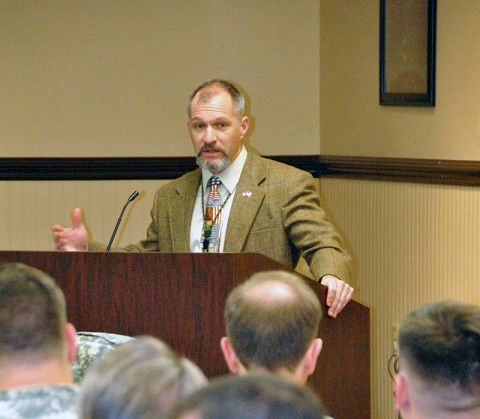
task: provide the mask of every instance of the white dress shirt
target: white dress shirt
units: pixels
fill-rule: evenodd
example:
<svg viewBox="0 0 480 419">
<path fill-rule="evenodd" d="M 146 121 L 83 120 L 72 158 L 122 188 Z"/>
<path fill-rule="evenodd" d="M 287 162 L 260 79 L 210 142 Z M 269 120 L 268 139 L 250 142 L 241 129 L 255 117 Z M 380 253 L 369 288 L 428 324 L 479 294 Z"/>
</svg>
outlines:
<svg viewBox="0 0 480 419">
<path fill-rule="evenodd" d="M 219 252 L 223 252 L 225 240 L 225 233 L 227 228 L 230 211 L 240 176 L 247 158 L 248 152 L 244 146 L 239 155 L 229 167 L 220 173 L 216 175 L 222 182 L 218 189 L 223 203 L 230 192 L 232 194 L 222 209 L 221 221 L 220 242 Z M 190 233 L 190 252 L 202 252 L 202 246 L 203 214 L 208 193 L 207 182 L 214 174 L 205 169 L 202 169 L 202 181 L 204 193 L 204 201 L 202 204 L 202 185 L 199 185 L 192 217 Z"/>
</svg>

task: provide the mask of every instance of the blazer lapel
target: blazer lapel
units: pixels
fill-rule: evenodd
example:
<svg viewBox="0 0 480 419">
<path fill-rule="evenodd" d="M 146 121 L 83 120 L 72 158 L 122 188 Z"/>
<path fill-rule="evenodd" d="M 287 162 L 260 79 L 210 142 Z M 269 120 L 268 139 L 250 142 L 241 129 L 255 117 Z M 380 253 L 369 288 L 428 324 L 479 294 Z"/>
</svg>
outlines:
<svg viewBox="0 0 480 419">
<path fill-rule="evenodd" d="M 225 241 L 224 252 L 232 252 L 237 253 L 242 251 L 258 211 L 265 197 L 265 193 L 263 189 L 260 185 L 264 181 L 266 174 L 263 164 L 260 158 L 253 153 L 249 152 L 247 159 L 238 183 L 228 221 Z"/>
<path fill-rule="evenodd" d="M 187 175 L 185 181 L 179 183 L 176 189 L 176 195 L 170 202 L 168 207 L 169 217 L 170 236 L 172 239 L 172 252 L 186 253 L 190 252 L 190 232 L 192 215 L 197 194 L 201 172 L 200 169 L 196 169 L 195 171 Z"/>
</svg>

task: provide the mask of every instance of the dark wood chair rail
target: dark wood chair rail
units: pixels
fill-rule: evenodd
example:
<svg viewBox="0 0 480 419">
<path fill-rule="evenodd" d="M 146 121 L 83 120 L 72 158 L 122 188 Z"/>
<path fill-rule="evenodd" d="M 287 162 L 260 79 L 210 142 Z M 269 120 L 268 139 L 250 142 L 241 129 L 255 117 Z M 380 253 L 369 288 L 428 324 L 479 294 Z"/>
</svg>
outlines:
<svg viewBox="0 0 480 419">
<path fill-rule="evenodd" d="M 367 157 L 315 155 L 268 156 L 271 158 L 291 165 L 309 172 L 315 177 L 332 177 L 358 179 L 473 186 L 480 186 L 480 162 L 475 161 Z M 195 159 L 190 157 L 99 157 L 97 158 L 0 158 L 0 180 L 114 180 L 137 179 L 174 179 L 196 167 Z"/>
</svg>

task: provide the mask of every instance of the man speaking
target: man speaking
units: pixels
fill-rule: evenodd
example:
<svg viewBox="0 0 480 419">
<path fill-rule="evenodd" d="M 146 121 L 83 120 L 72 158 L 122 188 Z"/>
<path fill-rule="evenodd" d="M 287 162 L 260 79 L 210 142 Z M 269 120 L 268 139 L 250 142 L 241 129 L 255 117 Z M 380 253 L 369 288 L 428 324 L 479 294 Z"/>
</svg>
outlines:
<svg viewBox="0 0 480 419">
<path fill-rule="evenodd" d="M 233 84 L 224 80 L 215 79 L 204 82 L 193 91 L 188 102 L 188 129 L 197 157 L 198 168 L 163 186 L 156 193 L 151 213 L 152 221 L 148 229 L 146 239 L 134 245 L 127 246 L 122 250 L 148 252 L 246 252 L 263 254 L 293 269 L 302 255 L 315 279 L 328 287 L 327 302 L 330 316 L 335 317 L 352 298 L 353 288 L 347 284 L 350 274 L 350 257 L 341 244 L 341 239 L 321 208 L 313 177 L 308 173 L 287 165 L 257 156 L 245 148 L 243 141 L 249 127 L 249 119 L 245 112 L 245 99 Z M 87 232 L 82 219 L 81 210 L 77 208 L 72 211 L 72 227 L 52 226 L 57 251 L 104 251 L 106 246 L 88 241 Z"/>
</svg>

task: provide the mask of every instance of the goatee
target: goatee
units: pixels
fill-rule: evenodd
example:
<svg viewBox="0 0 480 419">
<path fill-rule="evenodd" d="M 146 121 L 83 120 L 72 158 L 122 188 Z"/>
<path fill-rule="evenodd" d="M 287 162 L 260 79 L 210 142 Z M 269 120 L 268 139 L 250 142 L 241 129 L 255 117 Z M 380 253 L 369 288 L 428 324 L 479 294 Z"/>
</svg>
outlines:
<svg viewBox="0 0 480 419">
<path fill-rule="evenodd" d="M 230 158 L 226 154 L 221 151 L 223 155 L 222 159 L 218 161 L 208 162 L 201 156 L 202 149 L 196 157 L 196 162 L 199 167 L 203 169 L 209 170 L 211 173 L 216 174 L 220 173 L 226 169 L 230 164 Z"/>
</svg>

